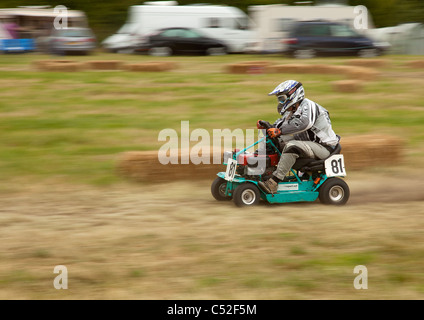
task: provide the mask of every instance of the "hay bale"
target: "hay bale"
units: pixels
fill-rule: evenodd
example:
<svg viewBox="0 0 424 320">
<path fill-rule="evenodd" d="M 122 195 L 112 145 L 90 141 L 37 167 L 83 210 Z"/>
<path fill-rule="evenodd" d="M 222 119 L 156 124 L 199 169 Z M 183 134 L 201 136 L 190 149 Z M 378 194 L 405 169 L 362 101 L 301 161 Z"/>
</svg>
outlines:
<svg viewBox="0 0 424 320">
<path fill-rule="evenodd" d="M 331 65 L 317 64 L 285 64 L 273 66 L 270 72 L 277 73 L 285 73 L 306 74 L 346 74 L 351 71 L 352 67 L 346 66 Z"/>
<path fill-rule="evenodd" d="M 54 61 L 54 60 L 43 64 L 43 67 L 45 71 L 49 71 L 68 72 L 74 72 L 81 71 L 85 69 L 85 64 L 80 62 L 77 62 L 69 60 L 58 60 Z"/>
<path fill-rule="evenodd" d="M 269 71 L 269 67 L 270 63 L 266 61 L 245 61 L 247 62 L 237 63 L 227 65 L 225 70 L 227 73 L 238 74 L 247 74 L 266 73 Z"/>
<path fill-rule="evenodd" d="M 407 66 L 411 68 L 424 68 L 424 60 L 415 60 L 411 61 L 409 61 L 406 63 L 406 67 Z"/>
<path fill-rule="evenodd" d="M 87 62 L 87 66 L 89 69 L 96 70 L 120 70 L 122 67 L 122 61 L 116 60 L 100 60 L 96 61 L 89 61 Z"/>
<path fill-rule="evenodd" d="M 362 82 L 361 82 L 357 80 L 339 80 L 341 81 L 336 81 L 332 82 L 332 86 L 334 91 L 339 92 L 348 93 L 352 93 L 357 92 L 362 90 L 363 86 Z"/>
<path fill-rule="evenodd" d="M 361 59 L 357 58 L 359 59 L 352 59 L 347 61 L 346 64 L 350 66 L 367 67 L 375 68 L 379 68 L 388 66 L 388 62 L 387 60 L 379 59 Z"/>
<path fill-rule="evenodd" d="M 37 61 L 33 61 L 33 64 L 36 69 L 43 71 L 45 70 L 47 65 L 52 61 L 50 60 L 35 60 Z"/>
<path fill-rule="evenodd" d="M 211 158 L 210 164 L 200 164 L 196 165 L 190 162 L 189 164 L 181 164 L 181 152 L 179 155 L 178 160 L 178 164 L 168 164 L 164 165 L 159 162 L 158 157 L 158 153 L 155 151 L 149 151 L 145 152 L 139 151 L 128 151 L 119 156 L 117 167 L 117 173 L 122 176 L 131 180 L 143 182 L 150 182 L 154 183 L 159 182 L 164 182 L 172 180 L 191 180 L 194 176 L 198 179 L 213 179 L 216 175 L 217 172 L 225 170 L 224 165 L 214 165 Z"/>
<path fill-rule="evenodd" d="M 384 166 L 393 166 L 399 164 L 403 159 L 402 155 L 403 151 L 404 142 L 400 139 L 396 137 L 385 135 L 363 135 L 359 136 L 345 137 L 341 139 L 342 153 L 344 155 L 347 168 L 356 169 L 360 169 L 369 167 Z"/>
<path fill-rule="evenodd" d="M 292 74 L 293 73 L 297 74 L 302 73 L 312 73 L 312 69 L 310 65 L 302 64 L 282 64 L 284 65 L 279 65 L 273 66 L 271 72 L 276 73 L 288 73 Z"/>
<path fill-rule="evenodd" d="M 167 71 L 175 69 L 177 67 L 176 63 L 172 62 L 150 62 L 146 63 L 135 63 L 126 65 L 125 69 L 128 71 L 141 72 L 156 72 Z"/>
<path fill-rule="evenodd" d="M 346 76 L 353 79 L 362 80 L 374 80 L 378 78 L 380 74 L 377 70 L 371 68 L 361 67 L 356 67 L 353 66 L 349 67 L 345 67 L 344 71 L 345 71 Z"/>
<path fill-rule="evenodd" d="M 119 175 L 130 180 L 155 183 L 156 182 L 164 182 L 172 180 L 191 180 L 194 176 L 197 179 L 206 179 L 211 180 L 215 178 L 217 173 L 226 169 L 222 164 L 213 164 L 213 152 L 208 153 L 210 164 L 181 164 L 181 152 L 179 152 L 178 159 L 178 164 L 171 164 L 163 165 L 158 161 L 158 151 L 129 151 L 120 155 L 118 159 L 116 168 Z M 402 157 L 404 142 L 400 139 L 396 137 L 384 135 L 364 135 L 360 136 L 343 137 L 341 141 L 342 149 L 343 156 L 344 154 L 347 171 L 372 167 L 383 166 L 393 166 L 397 165 L 402 161 Z M 218 156 L 222 159 L 222 153 Z"/>
</svg>

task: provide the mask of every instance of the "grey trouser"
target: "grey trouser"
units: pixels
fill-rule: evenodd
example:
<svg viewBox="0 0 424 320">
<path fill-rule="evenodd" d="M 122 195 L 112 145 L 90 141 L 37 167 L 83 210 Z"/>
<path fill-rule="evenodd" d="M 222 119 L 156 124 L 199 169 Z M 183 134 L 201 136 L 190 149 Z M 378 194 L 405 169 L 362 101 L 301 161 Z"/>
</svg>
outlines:
<svg viewBox="0 0 424 320">
<path fill-rule="evenodd" d="M 307 141 L 291 140 L 287 142 L 282 152 L 276 171 L 272 174 L 281 180 L 283 180 L 294 164 L 297 158 L 325 159 L 331 154 L 325 147 L 318 143 Z"/>
</svg>

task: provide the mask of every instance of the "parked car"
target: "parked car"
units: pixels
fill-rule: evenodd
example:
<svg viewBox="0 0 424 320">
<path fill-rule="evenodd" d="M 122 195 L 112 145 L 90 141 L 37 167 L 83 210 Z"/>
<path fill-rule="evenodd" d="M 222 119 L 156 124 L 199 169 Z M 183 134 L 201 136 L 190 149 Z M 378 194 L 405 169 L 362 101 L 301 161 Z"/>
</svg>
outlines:
<svg viewBox="0 0 424 320">
<path fill-rule="evenodd" d="M 140 39 L 140 43 L 135 47 L 135 52 L 140 53 L 145 53 L 156 56 L 183 55 L 197 55 L 201 54 L 214 55 L 221 55 L 227 53 L 227 47 L 222 41 L 205 36 L 198 30 L 187 28 L 165 28 Z"/>
<path fill-rule="evenodd" d="M 240 53 L 245 52 L 245 48 L 249 48 L 255 37 L 253 32 L 250 28 L 252 23 L 248 15 L 238 8 L 230 5 L 211 5 L 203 3 L 199 4 L 181 5 L 176 1 L 144 1 L 144 4 L 131 6 L 128 9 L 127 20 L 117 33 L 112 35 L 104 40 L 101 44 L 104 49 L 111 52 L 121 52 L 126 53 L 131 52 L 135 43 L 139 37 L 143 37 L 154 32 L 159 29 L 175 27 L 196 29 L 202 32 L 207 36 L 221 40 L 225 42 L 227 46 L 227 51 L 233 53 Z"/>
<path fill-rule="evenodd" d="M 78 53 L 87 54 L 93 51 L 96 47 L 96 38 L 91 29 L 87 28 L 77 28 L 73 28 L 55 29 L 50 36 L 47 41 L 48 51 L 53 54 L 65 55 L 71 53 Z"/>
<path fill-rule="evenodd" d="M 325 21 L 308 21 L 306 22 L 299 22 L 295 24 L 289 33 L 288 38 L 282 41 L 286 46 L 284 52 L 296 58 L 311 58 L 322 55 L 354 55 L 362 57 L 369 57 L 381 55 L 388 49 L 385 45 L 373 42 L 370 38 L 360 34 L 347 25 L 341 23 Z"/>
</svg>

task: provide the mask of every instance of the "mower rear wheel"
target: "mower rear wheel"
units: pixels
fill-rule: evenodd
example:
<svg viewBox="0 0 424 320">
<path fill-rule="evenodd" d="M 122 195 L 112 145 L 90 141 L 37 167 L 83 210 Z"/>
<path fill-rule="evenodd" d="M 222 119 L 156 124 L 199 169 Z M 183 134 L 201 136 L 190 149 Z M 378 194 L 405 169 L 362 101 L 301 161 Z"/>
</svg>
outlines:
<svg viewBox="0 0 424 320">
<path fill-rule="evenodd" d="M 226 180 L 219 177 L 217 177 L 213 182 L 211 186 L 211 192 L 214 198 L 219 201 L 225 201 L 230 200 L 233 198 L 225 195 L 226 191 L 227 182 Z"/>
<path fill-rule="evenodd" d="M 323 184 L 319 189 L 319 198 L 321 202 L 325 204 L 338 205 L 342 205 L 346 204 L 348 200 L 350 195 L 350 191 L 348 186 L 346 182 L 339 178 L 331 178 L 326 181 Z"/>
<path fill-rule="evenodd" d="M 235 190 L 233 195 L 233 199 L 237 207 L 250 206 L 257 205 L 260 201 L 260 192 L 257 186 L 251 183 L 246 183 L 239 185 Z"/>
</svg>

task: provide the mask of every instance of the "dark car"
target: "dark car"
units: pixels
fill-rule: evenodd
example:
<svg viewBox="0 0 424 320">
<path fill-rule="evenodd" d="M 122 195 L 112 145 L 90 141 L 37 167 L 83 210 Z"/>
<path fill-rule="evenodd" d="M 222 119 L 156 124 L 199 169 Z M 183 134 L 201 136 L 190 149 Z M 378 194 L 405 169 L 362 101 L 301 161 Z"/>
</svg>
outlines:
<svg viewBox="0 0 424 320">
<path fill-rule="evenodd" d="M 312 58 L 316 56 L 331 55 L 339 55 L 367 57 L 382 55 L 387 48 L 383 45 L 374 42 L 369 38 L 358 33 L 347 25 L 340 23 L 325 21 L 308 21 L 295 24 L 289 33 L 289 37 L 282 42 L 286 45 L 284 52 L 296 58 Z"/>
<path fill-rule="evenodd" d="M 139 45 L 136 45 L 135 52 L 140 53 L 145 53 L 156 56 L 185 55 L 221 55 L 227 53 L 227 47 L 223 42 L 206 36 L 196 30 L 188 28 L 166 28 L 158 31 L 141 39 Z"/>
</svg>

